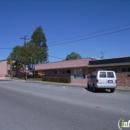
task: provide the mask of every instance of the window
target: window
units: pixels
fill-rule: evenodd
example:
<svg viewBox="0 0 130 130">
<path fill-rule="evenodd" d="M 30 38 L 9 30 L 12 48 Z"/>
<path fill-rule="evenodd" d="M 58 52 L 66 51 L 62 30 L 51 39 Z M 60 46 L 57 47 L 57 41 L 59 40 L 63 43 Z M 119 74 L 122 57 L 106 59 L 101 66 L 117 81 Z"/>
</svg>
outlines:
<svg viewBox="0 0 130 130">
<path fill-rule="evenodd" d="M 102 78 L 106 78 L 106 72 L 100 72 L 99 77 Z"/>
<path fill-rule="evenodd" d="M 74 77 L 77 78 L 81 78 L 82 79 L 83 78 L 83 74 L 82 69 L 74 69 Z"/>
<path fill-rule="evenodd" d="M 10 64 L 7 64 L 7 68 L 9 69 L 10 68 Z"/>
<path fill-rule="evenodd" d="M 121 68 L 121 72 L 127 72 L 127 68 Z"/>
<path fill-rule="evenodd" d="M 121 72 L 130 72 L 130 68 L 121 68 Z"/>
<path fill-rule="evenodd" d="M 107 77 L 110 78 L 114 78 L 114 76 L 113 72 L 107 72 Z"/>
<path fill-rule="evenodd" d="M 70 74 L 70 70 L 67 70 L 67 73 Z"/>
<path fill-rule="evenodd" d="M 57 74 L 57 71 L 55 69 L 54 73 Z"/>
</svg>

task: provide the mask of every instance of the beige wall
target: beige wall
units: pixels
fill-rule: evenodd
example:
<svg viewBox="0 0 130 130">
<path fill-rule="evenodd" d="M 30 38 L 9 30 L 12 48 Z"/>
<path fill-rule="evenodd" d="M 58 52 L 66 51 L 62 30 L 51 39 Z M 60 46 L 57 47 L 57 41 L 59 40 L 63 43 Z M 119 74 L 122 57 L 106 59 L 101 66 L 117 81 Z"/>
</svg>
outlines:
<svg viewBox="0 0 130 130">
<path fill-rule="evenodd" d="M 7 61 L 5 59 L 4 61 L 0 61 L 0 76 L 2 74 L 7 75 Z"/>
</svg>

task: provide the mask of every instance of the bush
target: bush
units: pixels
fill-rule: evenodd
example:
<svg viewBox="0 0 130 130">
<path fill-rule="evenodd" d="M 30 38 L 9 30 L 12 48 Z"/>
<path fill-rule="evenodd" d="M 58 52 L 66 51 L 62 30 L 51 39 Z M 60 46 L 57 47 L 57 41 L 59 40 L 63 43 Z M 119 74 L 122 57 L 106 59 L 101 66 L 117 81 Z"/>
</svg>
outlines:
<svg viewBox="0 0 130 130">
<path fill-rule="evenodd" d="M 70 77 L 53 77 L 43 76 L 42 79 L 42 81 L 57 82 L 62 83 L 70 83 Z"/>
</svg>

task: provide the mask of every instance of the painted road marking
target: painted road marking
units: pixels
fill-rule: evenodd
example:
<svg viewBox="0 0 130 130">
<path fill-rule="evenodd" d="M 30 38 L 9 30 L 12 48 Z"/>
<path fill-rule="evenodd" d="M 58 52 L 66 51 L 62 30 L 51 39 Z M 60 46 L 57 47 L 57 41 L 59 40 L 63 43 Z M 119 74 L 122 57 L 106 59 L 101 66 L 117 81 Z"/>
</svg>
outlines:
<svg viewBox="0 0 130 130">
<path fill-rule="evenodd" d="M 84 88 L 83 89 L 84 91 L 88 91 Z"/>
</svg>

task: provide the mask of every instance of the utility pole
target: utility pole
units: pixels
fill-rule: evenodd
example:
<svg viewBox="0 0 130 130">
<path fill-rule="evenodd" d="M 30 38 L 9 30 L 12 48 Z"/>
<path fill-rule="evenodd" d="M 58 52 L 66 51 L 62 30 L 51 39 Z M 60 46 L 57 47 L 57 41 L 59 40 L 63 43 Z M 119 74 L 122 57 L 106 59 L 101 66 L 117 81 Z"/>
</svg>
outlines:
<svg viewBox="0 0 130 130">
<path fill-rule="evenodd" d="M 26 45 L 27 35 L 26 34 L 23 38 L 19 38 L 24 40 L 25 52 L 25 62 L 24 60 L 25 64 L 24 62 L 25 66 L 25 71 L 24 69 L 25 73 L 25 80 L 27 80 L 27 76 L 26 67 L 27 62 L 26 55 L 27 48 Z"/>
<path fill-rule="evenodd" d="M 104 57 L 104 55 L 105 51 L 100 52 L 101 54 L 101 59 L 105 58 Z"/>
</svg>

